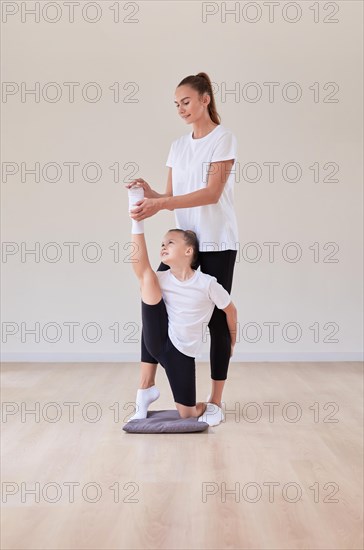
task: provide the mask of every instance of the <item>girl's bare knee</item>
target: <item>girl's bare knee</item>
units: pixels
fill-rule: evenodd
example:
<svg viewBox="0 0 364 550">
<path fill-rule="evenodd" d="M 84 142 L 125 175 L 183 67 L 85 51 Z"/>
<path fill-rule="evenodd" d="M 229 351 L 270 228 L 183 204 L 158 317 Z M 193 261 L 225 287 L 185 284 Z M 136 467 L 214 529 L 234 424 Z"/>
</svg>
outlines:
<svg viewBox="0 0 364 550">
<path fill-rule="evenodd" d="M 194 417 L 196 416 L 196 407 L 189 407 L 176 403 L 176 407 L 182 419 L 183 418 L 184 419 Z"/>
</svg>

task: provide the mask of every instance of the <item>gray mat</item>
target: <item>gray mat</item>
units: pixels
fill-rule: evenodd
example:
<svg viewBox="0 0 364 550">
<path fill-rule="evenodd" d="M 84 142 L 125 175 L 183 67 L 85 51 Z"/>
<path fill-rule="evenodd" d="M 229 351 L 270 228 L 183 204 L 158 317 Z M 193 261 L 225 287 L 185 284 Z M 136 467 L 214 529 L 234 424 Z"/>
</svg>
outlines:
<svg viewBox="0 0 364 550">
<path fill-rule="evenodd" d="M 160 410 L 158 411 L 148 411 L 146 419 L 134 420 L 129 421 L 123 426 L 123 430 L 129 433 L 182 433 L 201 432 L 206 430 L 210 426 L 204 422 L 200 422 L 195 418 L 181 419 L 177 410 Z"/>
</svg>

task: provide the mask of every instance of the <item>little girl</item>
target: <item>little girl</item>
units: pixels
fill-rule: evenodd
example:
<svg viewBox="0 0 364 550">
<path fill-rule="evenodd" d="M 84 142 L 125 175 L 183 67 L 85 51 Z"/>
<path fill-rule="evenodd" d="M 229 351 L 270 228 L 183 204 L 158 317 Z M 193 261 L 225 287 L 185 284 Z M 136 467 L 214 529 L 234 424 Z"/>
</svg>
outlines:
<svg viewBox="0 0 364 550">
<path fill-rule="evenodd" d="M 193 231 L 177 229 L 169 230 L 162 240 L 160 258 L 171 269 L 155 272 L 151 267 L 148 256 L 144 234 L 144 221 L 138 222 L 132 219 L 132 242 L 136 244 L 135 261 L 131 264 L 140 282 L 143 332 L 143 341 L 149 353 L 155 360 L 155 364 L 160 363 L 164 368 L 170 384 L 177 410 L 182 418 L 195 417 L 213 427 L 222 421 L 222 409 L 214 403 L 196 403 L 195 358 L 202 345 L 203 326 L 209 323 L 215 306 L 225 312 L 231 338 L 231 356 L 236 340 L 237 312 L 229 294 L 215 278 L 194 268 L 198 255 L 198 243 L 196 235 Z M 146 418 L 148 406 L 159 397 L 159 390 L 154 386 L 143 390 L 139 389 L 136 402 L 138 412 L 129 420 Z M 129 212 L 136 203 L 144 198 L 144 189 L 135 184 L 129 191 Z"/>
</svg>

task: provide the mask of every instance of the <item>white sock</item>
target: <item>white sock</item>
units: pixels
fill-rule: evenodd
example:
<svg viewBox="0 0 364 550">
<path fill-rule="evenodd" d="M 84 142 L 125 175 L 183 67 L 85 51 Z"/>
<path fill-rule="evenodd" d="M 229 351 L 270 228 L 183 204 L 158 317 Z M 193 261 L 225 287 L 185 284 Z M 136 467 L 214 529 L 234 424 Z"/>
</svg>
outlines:
<svg viewBox="0 0 364 550">
<path fill-rule="evenodd" d="M 221 402 L 218 406 L 219 406 L 222 412 L 222 420 L 226 419 L 225 418 L 224 410 L 225 408 L 225 402 Z M 211 393 L 207 396 L 206 401 L 206 402 L 210 402 L 211 394 Z"/>
<path fill-rule="evenodd" d="M 133 209 L 134 205 L 139 201 L 144 199 L 144 189 L 138 186 L 134 186 L 128 190 L 129 206 L 129 213 Z M 139 234 L 144 233 L 144 220 L 138 222 L 132 218 L 132 227 L 131 234 Z"/>
<path fill-rule="evenodd" d="M 150 404 L 158 399 L 160 395 L 158 388 L 155 385 L 151 387 L 144 389 L 138 389 L 137 393 L 136 402 L 136 412 L 128 421 L 132 420 L 141 419 L 147 418 L 147 411 Z"/>
<path fill-rule="evenodd" d="M 215 426 L 219 424 L 223 421 L 222 413 L 222 409 L 215 404 L 213 403 L 207 403 L 207 406 L 205 411 L 198 419 L 199 422 L 205 422 L 209 424 L 209 426 Z"/>
</svg>

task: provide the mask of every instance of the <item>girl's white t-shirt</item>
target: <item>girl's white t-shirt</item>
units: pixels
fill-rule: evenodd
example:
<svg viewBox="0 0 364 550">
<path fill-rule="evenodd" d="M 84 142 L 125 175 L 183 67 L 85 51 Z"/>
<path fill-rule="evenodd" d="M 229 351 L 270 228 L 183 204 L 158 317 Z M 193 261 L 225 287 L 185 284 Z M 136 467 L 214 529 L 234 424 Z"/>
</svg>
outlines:
<svg viewBox="0 0 364 550">
<path fill-rule="evenodd" d="M 174 209 L 177 227 L 184 230 L 189 229 L 195 231 L 199 241 L 199 251 L 208 251 L 238 250 L 238 226 L 233 204 L 234 198 L 234 173 L 237 155 L 237 141 L 233 133 L 220 124 L 204 137 L 195 139 L 192 137 L 193 131 L 172 142 L 167 161 L 165 166 L 172 167 L 172 183 L 173 195 L 183 195 L 207 187 L 210 163 L 225 160 L 234 159 L 234 163 L 219 200 L 216 204 L 195 207 Z"/>
<path fill-rule="evenodd" d="M 216 278 L 197 270 L 191 278 L 185 281 L 178 280 L 169 269 L 165 271 L 156 271 L 159 281 L 169 320 L 168 331 L 169 338 L 177 349 L 187 356 L 196 357 L 203 343 L 203 331 L 211 318 L 215 305 L 220 309 L 226 308 L 231 302 L 230 294 L 218 283 Z"/>
</svg>

